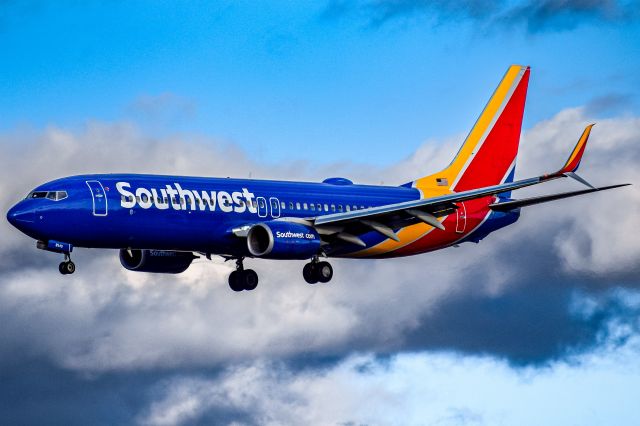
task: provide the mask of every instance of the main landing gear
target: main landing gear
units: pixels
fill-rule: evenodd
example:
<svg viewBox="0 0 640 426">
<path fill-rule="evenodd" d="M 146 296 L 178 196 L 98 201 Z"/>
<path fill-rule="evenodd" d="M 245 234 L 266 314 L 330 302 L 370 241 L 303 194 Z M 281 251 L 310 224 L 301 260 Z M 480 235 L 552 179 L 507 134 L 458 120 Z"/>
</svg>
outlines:
<svg viewBox="0 0 640 426">
<path fill-rule="evenodd" d="M 234 291 L 239 292 L 245 290 L 253 290 L 257 287 L 258 283 L 258 277 L 257 273 L 253 270 L 249 269 L 245 270 L 243 266 L 243 258 L 236 259 L 236 270 L 230 273 L 228 281 L 230 287 Z"/>
<path fill-rule="evenodd" d="M 59 272 L 64 275 L 70 274 L 74 273 L 76 269 L 75 264 L 71 261 L 70 256 L 70 255 L 65 253 L 64 257 L 64 261 L 59 264 Z"/>
<path fill-rule="evenodd" d="M 310 284 L 315 284 L 319 282 L 323 283 L 327 283 L 332 279 L 333 275 L 333 268 L 328 262 L 324 261 L 320 262 L 317 256 L 314 256 L 311 261 L 304 266 L 303 271 L 303 276 L 306 282 Z"/>
</svg>

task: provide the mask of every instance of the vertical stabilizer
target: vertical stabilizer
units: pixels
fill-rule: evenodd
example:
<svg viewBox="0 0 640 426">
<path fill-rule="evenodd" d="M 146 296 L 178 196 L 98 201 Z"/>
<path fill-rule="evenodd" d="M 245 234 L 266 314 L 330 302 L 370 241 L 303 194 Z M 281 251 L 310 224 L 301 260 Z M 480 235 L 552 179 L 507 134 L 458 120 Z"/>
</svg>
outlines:
<svg viewBox="0 0 640 426">
<path fill-rule="evenodd" d="M 511 65 L 450 165 L 440 172 L 415 180 L 411 186 L 421 190 L 424 196 L 451 191 L 458 192 L 513 181 L 514 173 L 530 71 L 528 66 Z"/>
</svg>

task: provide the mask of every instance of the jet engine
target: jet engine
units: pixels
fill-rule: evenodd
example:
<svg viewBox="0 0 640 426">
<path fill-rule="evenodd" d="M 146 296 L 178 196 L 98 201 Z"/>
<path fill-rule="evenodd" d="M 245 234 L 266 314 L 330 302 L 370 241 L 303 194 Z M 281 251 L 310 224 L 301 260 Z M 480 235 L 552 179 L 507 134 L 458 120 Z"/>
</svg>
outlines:
<svg viewBox="0 0 640 426">
<path fill-rule="evenodd" d="M 253 225 L 249 230 L 247 236 L 247 244 L 249 253 L 256 257 L 279 259 L 307 259 L 317 254 L 321 244 L 321 239 L 317 231 L 312 227 L 297 223 L 282 221 L 270 221 Z"/>
<path fill-rule="evenodd" d="M 121 249 L 119 255 L 122 266 L 128 270 L 140 272 L 163 273 L 175 274 L 184 272 L 190 265 L 196 256 L 189 252 L 164 251 L 158 250 L 143 250 L 135 249 L 133 250 Z"/>
</svg>

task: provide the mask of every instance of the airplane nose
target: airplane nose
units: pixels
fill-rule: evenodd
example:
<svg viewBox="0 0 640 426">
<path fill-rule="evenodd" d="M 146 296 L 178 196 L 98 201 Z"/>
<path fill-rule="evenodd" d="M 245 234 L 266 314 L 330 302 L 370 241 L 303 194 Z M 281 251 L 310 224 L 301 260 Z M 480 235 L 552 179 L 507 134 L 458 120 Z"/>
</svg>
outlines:
<svg viewBox="0 0 640 426">
<path fill-rule="evenodd" d="M 35 222 L 35 214 L 33 210 L 29 210 L 25 209 L 18 204 L 13 207 L 7 212 L 7 219 L 13 226 L 18 227 L 22 224 L 27 224 Z"/>
</svg>

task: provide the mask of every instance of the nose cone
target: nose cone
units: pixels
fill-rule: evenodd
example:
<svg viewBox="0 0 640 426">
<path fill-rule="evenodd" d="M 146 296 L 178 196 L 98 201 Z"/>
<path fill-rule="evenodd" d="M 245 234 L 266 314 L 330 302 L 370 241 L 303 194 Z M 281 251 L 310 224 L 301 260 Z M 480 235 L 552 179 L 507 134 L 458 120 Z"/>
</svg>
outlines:
<svg viewBox="0 0 640 426">
<path fill-rule="evenodd" d="M 35 220 L 35 212 L 31 209 L 27 209 L 19 203 L 7 211 L 7 220 L 14 226 L 19 229 L 20 229 L 26 225 L 32 224 Z"/>
</svg>

